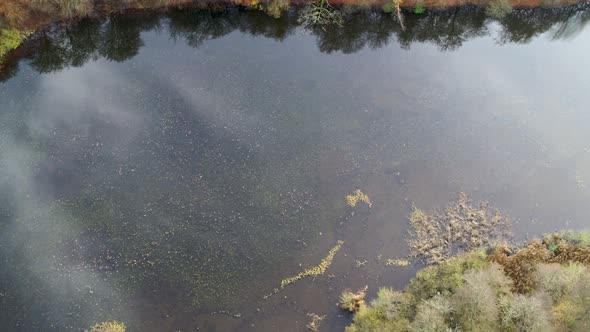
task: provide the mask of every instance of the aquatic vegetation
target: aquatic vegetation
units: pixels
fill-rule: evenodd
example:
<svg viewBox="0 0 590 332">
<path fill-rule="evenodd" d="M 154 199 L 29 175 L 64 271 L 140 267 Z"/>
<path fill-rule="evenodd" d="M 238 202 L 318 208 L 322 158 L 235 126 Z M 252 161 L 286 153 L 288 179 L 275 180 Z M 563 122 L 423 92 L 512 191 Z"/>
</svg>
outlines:
<svg viewBox="0 0 590 332">
<path fill-rule="evenodd" d="M 504 246 L 496 246 L 487 251 L 483 250 L 461 253 L 437 265 L 429 266 L 418 272 L 403 292 L 396 292 L 389 288 L 381 288 L 375 300 L 355 314 L 352 325 L 346 328 L 346 332 L 386 331 L 584 331 L 590 328 L 590 272 L 588 265 L 579 261 L 579 256 L 571 255 L 559 258 L 563 253 L 554 254 L 546 248 L 548 243 L 537 240 L 526 245 L 509 250 Z M 518 286 L 524 276 L 514 271 L 527 271 L 526 278 L 532 280 L 525 289 Z M 519 257 L 506 264 L 497 258 L 503 255 L 507 257 Z M 587 247 L 568 244 L 578 250 L 588 249 Z M 551 239 L 557 238 L 564 241 L 558 234 L 544 237 Z M 522 269 L 514 266 L 522 264 Z"/>
<path fill-rule="evenodd" d="M 510 0 L 494 0 L 490 2 L 486 8 L 486 14 L 492 18 L 501 19 L 505 17 L 507 15 L 512 11 L 512 6 L 509 1 Z"/>
<path fill-rule="evenodd" d="M 110 321 L 106 322 L 98 323 L 94 325 L 88 330 L 85 332 L 125 332 L 126 328 L 125 324 L 117 321 Z"/>
<path fill-rule="evenodd" d="M 419 15 L 424 13 L 426 12 L 426 8 L 422 5 L 421 4 L 417 4 L 414 9 L 414 13 Z"/>
<path fill-rule="evenodd" d="M 310 330 L 315 332 L 319 331 L 319 328 L 322 320 L 325 319 L 326 315 L 320 316 L 314 313 L 308 313 L 307 316 L 310 317 L 311 321 L 305 326 Z"/>
<path fill-rule="evenodd" d="M 335 255 L 341 248 L 341 247 L 344 242 L 339 240 L 335 246 L 331 249 L 326 257 L 321 261 L 319 265 L 305 270 L 292 277 L 288 278 L 282 280 L 280 285 L 281 289 L 288 285 L 297 281 L 302 278 L 310 276 L 316 276 L 323 275 L 332 263 Z"/>
<path fill-rule="evenodd" d="M 349 289 L 344 290 L 340 296 L 339 303 L 341 308 L 350 312 L 356 312 L 362 309 L 366 306 L 365 299 L 368 288 L 368 286 L 366 286 L 356 292 Z"/>
<path fill-rule="evenodd" d="M 240 318 L 244 315 L 242 313 L 238 312 L 233 312 L 226 310 L 218 310 L 220 311 L 215 311 L 210 313 L 210 315 L 223 315 L 235 318 Z"/>
<path fill-rule="evenodd" d="M 346 196 L 346 200 L 348 205 L 351 207 L 355 207 L 358 202 L 362 202 L 366 203 L 369 207 L 372 207 L 372 204 L 368 196 L 365 194 L 360 190 L 355 190 L 353 194 L 349 195 Z"/>
<path fill-rule="evenodd" d="M 387 259 L 385 265 L 389 266 L 393 266 L 404 267 L 408 266 L 412 263 L 408 260 L 406 259 L 393 259 L 389 258 L 391 259 Z"/>
<path fill-rule="evenodd" d="M 465 252 L 501 241 L 506 241 L 509 237 L 510 223 L 508 219 L 496 210 L 490 209 L 488 203 L 482 202 L 474 206 L 465 193 L 460 193 L 457 201 L 450 205 L 443 214 L 434 213 L 428 214 L 414 206 L 409 218 L 411 228 L 408 243 L 412 258 L 418 259 L 430 264 L 436 264 L 444 261 L 460 252 Z"/>
</svg>

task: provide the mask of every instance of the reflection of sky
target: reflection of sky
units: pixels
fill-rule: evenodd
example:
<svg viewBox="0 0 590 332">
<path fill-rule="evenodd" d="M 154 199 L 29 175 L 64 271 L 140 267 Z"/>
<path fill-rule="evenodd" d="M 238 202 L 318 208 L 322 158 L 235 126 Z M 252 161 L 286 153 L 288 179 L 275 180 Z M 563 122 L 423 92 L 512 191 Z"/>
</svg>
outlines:
<svg viewBox="0 0 590 332">
<path fill-rule="evenodd" d="M 571 220 L 574 226 L 583 226 L 589 216 L 585 208 L 590 184 L 590 152 L 586 92 L 590 90 L 586 60 L 590 36 L 588 29 L 566 40 L 552 40 L 548 34 L 523 45 L 508 44 L 498 47 L 493 36 L 470 40 L 453 52 L 439 52 L 436 45 L 414 43 L 410 50 L 402 50 L 394 43 L 376 50 L 365 49 L 349 55 L 320 53 L 314 37 L 297 32 L 282 42 L 235 32 L 195 48 L 170 40 L 165 32 L 143 32 L 145 46 L 137 56 L 121 64 L 98 59 L 81 67 L 39 76 L 24 66 L 18 76 L 0 86 L 3 106 L 0 129 L 0 180 L 14 194 L 16 222 L 1 231 L 12 247 L 34 242 L 34 246 L 24 248 L 22 264 L 63 302 L 72 297 L 119 301 L 124 298 L 88 267 L 59 256 L 57 244 L 61 238 L 80 231 L 66 209 L 47 214 L 54 191 L 39 186 L 60 187 L 76 176 L 74 182 L 99 174 L 76 174 L 75 163 L 95 158 L 109 166 L 123 165 L 137 153 L 161 142 L 146 142 L 156 130 L 176 130 L 180 124 L 154 123 L 166 118 L 158 115 L 186 112 L 237 149 L 244 147 L 262 164 L 289 166 L 318 156 L 317 151 L 334 155 L 313 178 L 337 178 L 333 196 L 324 201 L 337 201 L 353 183 L 377 182 L 376 186 L 388 186 L 388 180 L 378 181 L 383 168 L 394 167 L 404 175 L 403 196 L 425 208 L 442 205 L 460 189 L 489 200 L 526 224 L 518 230 L 527 230 L 530 219 L 538 219 L 538 231 L 550 231 L 559 223 Z M 38 178 L 41 173 L 55 174 L 54 168 L 65 167 L 65 172 L 57 183 Z M 128 169 L 113 168 L 105 183 L 116 184 L 119 175 Z M 51 156 L 28 140 L 42 140 L 54 150 Z M 153 160 L 154 169 L 173 161 L 173 150 L 166 160 Z M 233 197 L 233 192 L 208 187 L 219 197 Z M 251 160 L 240 155 L 227 160 L 248 165 Z M 190 140 L 173 131 L 178 147 Z M 83 304 L 84 315 L 93 315 L 93 303 Z M 279 183 L 276 187 L 290 187 L 297 187 L 297 183 Z M 375 167 L 363 170 L 359 164 Z M 64 311 L 55 311 L 56 320 Z"/>
</svg>

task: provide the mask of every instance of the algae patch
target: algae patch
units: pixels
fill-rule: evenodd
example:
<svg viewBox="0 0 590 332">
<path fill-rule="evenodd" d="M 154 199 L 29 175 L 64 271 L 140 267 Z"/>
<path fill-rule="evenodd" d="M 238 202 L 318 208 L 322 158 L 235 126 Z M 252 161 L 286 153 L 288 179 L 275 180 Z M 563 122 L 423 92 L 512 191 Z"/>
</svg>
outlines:
<svg viewBox="0 0 590 332">
<path fill-rule="evenodd" d="M 372 204 L 368 196 L 360 190 L 355 190 L 353 194 L 349 195 L 346 196 L 347 204 L 352 207 L 355 207 L 358 202 L 362 202 L 366 203 L 369 207 L 372 207 Z"/>
<path fill-rule="evenodd" d="M 116 321 L 109 321 L 107 322 L 97 323 L 90 328 L 90 330 L 86 330 L 85 332 L 125 332 L 126 330 L 126 325 L 123 323 Z"/>
<path fill-rule="evenodd" d="M 282 280 L 280 288 L 282 289 L 288 285 L 297 281 L 302 278 L 309 276 L 314 276 L 323 275 L 327 269 L 332 263 L 334 257 L 336 253 L 340 250 L 342 245 L 344 242 L 339 240 L 335 246 L 331 249 L 326 257 L 321 261 L 319 265 L 305 270 L 292 277 L 287 278 Z"/>
</svg>

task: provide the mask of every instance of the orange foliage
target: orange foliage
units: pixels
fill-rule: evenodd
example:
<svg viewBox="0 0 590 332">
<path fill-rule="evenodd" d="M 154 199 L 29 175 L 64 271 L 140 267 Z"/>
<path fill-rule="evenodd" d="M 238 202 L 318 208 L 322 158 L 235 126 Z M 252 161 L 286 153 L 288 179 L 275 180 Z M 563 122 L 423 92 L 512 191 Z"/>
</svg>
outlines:
<svg viewBox="0 0 590 332">
<path fill-rule="evenodd" d="M 496 248 L 489 256 L 490 261 L 497 263 L 503 267 L 504 271 L 513 281 L 513 291 L 520 293 L 526 293 L 536 288 L 534 275 L 536 265 L 540 263 L 558 263 L 562 264 L 570 262 L 574 262 L 584 264 L 590 264 L 590 248 L 576 245 L 565 242 L 560 243 L 552 250 L 548 250 L 548 243 L 539 240 L 535 240 L 525 247 L 513 253 L 507 246 Z"/>
<path fill-rule="evenodd" d="M 6 1 L 0 1 L 0 15 L 4 17 L 11 24 L 18 24 L 24 20 L 27 16 L 27 9 L 23 1 L 15 0 L 10 0 Z"/>
</svg>

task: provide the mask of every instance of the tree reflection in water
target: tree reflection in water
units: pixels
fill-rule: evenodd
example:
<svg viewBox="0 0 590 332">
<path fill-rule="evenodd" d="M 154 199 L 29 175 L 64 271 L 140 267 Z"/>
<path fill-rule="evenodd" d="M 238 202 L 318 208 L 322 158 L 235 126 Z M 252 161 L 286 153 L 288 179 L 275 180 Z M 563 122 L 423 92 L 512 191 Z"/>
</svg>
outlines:
<svg viewBox="0 0 590 332">
<path fill-rule="evenodd" d="M 297 23 L 298 9 L 291 9 L 277 20 L 260 11 L 247 10 L 241 7 L 230 7 L 222 10 L 172 10 L 165 14 L 147 14 L 113 15 L 103 20 L 86 19 L 65 28 L 54 28 L 40 33 L 28 43 L 30 51 L 24 56 L 35 70 L 42 73 L 57 71 L 73 66 L 77 67 L 92 59 L 103 58 L 119 62 L 127 60 L 137 55 L 144 44 L 140 34 L 166 25 L 172 38 L 176 40 L 185 40 L 190 47 L 198 47 L 205 41 L 222 37 L 236 30 L 256 36 L 262 36 L 280 41 L 301 28 Z M 487 18 L 483 9 L 465 6 L 441 11 L 431 11 L 421 15 L 407 14 L 404 30 L 390 14 L 377 11 L 345 6 L 341 8 L 344 18 L 343 26 L 330 26 L 312 29 L 311 33 L 316 37 L 320 52 L 330 53 L 334 52 L 353 53 L 366 47 L 379 48 L 395 40 L 403 49 L 408 49 L 415 43 L 434 43 L 443 51 L 451 51 L 462 46 L 465 41 L 491 34 L 495 25 L 499 26 L 497 43 L 526 43 L 543 33 L 548 33 L 552 39 L 571 38 L 581 31 L 590 19 L 589 3 L 559 8 L 544 8 L 515 10 L 500 21 Z M 18 59 L 6 65 L 2 76 L 4 80 L 15 75 Z"/>
</svg>

